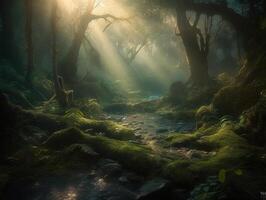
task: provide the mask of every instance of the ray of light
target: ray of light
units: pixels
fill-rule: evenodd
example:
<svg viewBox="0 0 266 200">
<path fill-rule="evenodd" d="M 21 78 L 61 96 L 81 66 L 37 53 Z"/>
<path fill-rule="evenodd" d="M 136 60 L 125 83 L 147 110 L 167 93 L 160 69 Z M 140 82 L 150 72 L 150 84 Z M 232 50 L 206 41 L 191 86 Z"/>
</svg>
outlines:
<svg viewBox="0 0 266 200">
<path fill-rule="evenodd" d="M 126 90 L 136 90 L 136 87 L 132 78 L 126 69 L 127 69 L 126 65 L 119 55 L 116 49 L 113 45 L 108 36 L 105 32 L 102 31 L 103 27 L 98 23 L 93 23 L 93 28 L 90 33 L 90 37 L 95 46 L 98 50 L 98 52 L 100 52 L 103 62 L 108 71 L 113 78 L 115 80 L 121 83 Z"/>
<path fill-rule="evenodd" d="M 102 61 L 107 71 L 107 75 L 126 91 L 139 90 L 143 87 L 141 80 L 148 78 L 166 88 L 175 80 L 185 75 L 180 72 L 177 68 L 178 62 L 174 63 L 169 61 L 168 52 L 153 44 L 154 55 L 148 51 L 151 49 L 145 48 L 138 54 L 135 61 L 129 66 L 128 64 L 119 52 L 117 48 L 117 42 L 124 42 L 128 45 L 141 41 L 146 37 L 145 35 L 151 25 L 146 21 L 139 17 L 135 17 L 132 23 L 118 21 L 114 22 L 110 28 L 105 32 L 102 31 L 106 25 L 106 21 L 102 20 L 98 20 L 91 23 L 87 32 L 88 37 L 98 51 L 102 59 Z M 93 10 L 93 14 L 111 14 L 120 17 L 125 17 L 134 16 L 134 8 L 123 5 L 118 1 L 110 0 L 98 0 L 94 2 L 97 7 Z M 63 0 L 58 0 L 63 10 L 74 18 L 75 12 L 85 5 L 88 0 Z M 174 20 L 170 17 L 166 19 L 166 23 L 174 27 Z M 84 52 L 81 52 L 81 59 L 86 59 Z M 83 67 L 89 68 L 90 66 L 83 64 Z M 176 56 L 178 53 L 178 49 L 176 49 Z"/>
</svg>

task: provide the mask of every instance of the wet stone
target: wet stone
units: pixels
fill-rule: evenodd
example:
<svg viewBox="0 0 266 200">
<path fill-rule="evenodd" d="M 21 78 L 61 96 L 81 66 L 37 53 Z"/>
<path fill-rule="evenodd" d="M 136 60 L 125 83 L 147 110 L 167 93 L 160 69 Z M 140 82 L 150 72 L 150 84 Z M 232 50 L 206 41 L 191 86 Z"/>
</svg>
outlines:
<svg viewBox="0 0 266 200">
<path fill-rule="evenodd" d="M 99 165 L 100 169 L 103 173 L 105 175 L 110 176 L 114 176 L 118 175 L 122 173 L 122 168 L 120 164 L 112 160 L 108 159 L 103 159 L 105 160 L 101 160 L 98 165 Z"/>
<path fill-rule="evenodd" d="M 170 198 L 172 189 L 170 182 L 164 179 L 158 178 L 156 178 L 145 183 L 140 189 L 140 193 L 137 198 L 137 200 L 157 200 L 166 199 Z"/>
</svg>

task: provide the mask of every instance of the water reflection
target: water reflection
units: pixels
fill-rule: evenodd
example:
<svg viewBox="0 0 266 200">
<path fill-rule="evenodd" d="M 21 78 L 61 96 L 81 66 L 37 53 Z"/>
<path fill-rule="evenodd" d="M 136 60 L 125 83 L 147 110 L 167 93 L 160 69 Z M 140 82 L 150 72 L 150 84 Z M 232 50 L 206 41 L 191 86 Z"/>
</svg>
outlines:
<svg viewBox="0 0 266 200">
<path fill-rule="evenodd" d="M 100 191 L 104 191 L 106 188 L 108 184 L 107 183 L 104 178 L 102 178 L 96 177 L 95 180 L 95 188 Z"/>
<path fill-rule="evenodd" d="M 78 192 L 76 188 L 71 186 L 67 188 L 65 188 L 67 189 L 63 191 L 55 190 L 57 189 L 52 190 L 51 195 L 51 199 L 54 200 L 77 200 L 78 198 Z"/>
</svg>

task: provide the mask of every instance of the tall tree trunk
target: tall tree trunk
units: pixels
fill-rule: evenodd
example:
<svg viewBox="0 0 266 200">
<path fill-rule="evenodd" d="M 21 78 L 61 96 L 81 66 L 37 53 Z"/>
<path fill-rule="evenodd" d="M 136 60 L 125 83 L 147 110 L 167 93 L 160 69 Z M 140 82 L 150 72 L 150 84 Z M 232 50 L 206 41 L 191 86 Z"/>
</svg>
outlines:
<svg viewBox="0 0 266 200">
<path fill-rule="evenodd" d="M 32 34 L 32 21 L 33 5 L 33 1 L 31 0 L 25 0 L 26 21 L 25 28 L 25 32 L 27 47 L 27 68 L 26 75 L 25 79 L 27 84 L 32 85 L 32 76 L 34 68 L 34 52 Z"/>
<path fill-rule="evenodd" d="M 56 98 L 58 102 L 61 106 L 66 107 L 71 106 L 73 102 L 73 92 L 72 90 L 66 91 L 64 87 L 64 81 L 63 77 L 58 76 L 57 63 L 57 48 L 56 50 L 57 42 L 57 2 L 55 1 L 53 6 L 52 13 L 51 21 L 52 37 L 52 57 L 53 75 L 55 94 Z"/>
<path fill-rule="evenodd" d="M 57 48 L 56 50 L 57 42 L 57 8 L 57 4 L 58 3 L 54 2 L 52 13 L 51 21 L 52 39 L 52 64 L 53 78 L 54 82 L 55 94 L 57 95 L 59 89 L 59 85 L 57 77 L 58 77 L 57 66 Z"/>
<path fill-rule="evenodd" d="M 14 0 L 0 0 L 0 14 L 2 25 L 1 36 L 0 41 L 1 39 L 1 47 L 0 52 L 2 57 L 6 59 L 17 67 L 21 64 L 21 62 L 19 54 L 15 41 L 14 28 L 13 30 L 14 25 L 13 21 L 12 10 L 14 6 Z"/>
<path fill-rule="evenodd" d="M 186 15 L 186 9 L 185 5 L 183 1 L 178 1 L 177 8 L 176 7 L 177 19 L 177 23 L 179 30 L 179 34 L 181 37 L 186 51 L 187 57 L 190 67 L 191 77 L 190 75 L 190 80 L 193 85 L 200 86 L 207 84 L 208 80 L 209 80 L 208 67 L 208 58 L 207 60 L 208 52 L 206 47 L 204 47 L 200 46 L 198 38 L 198 33 L 195 26 L 191 25 Z"/>
<path fill-rule="evenodd" d="M 77 67 L 78 62 L 79 52 L 88 26 L 91 20 L 90 15 L 89 13 L 85 13 L 81 18 L 78 30 L 75 35 L 70 48 L 66 56 L 63 60 L 59 67 L 59 73 L 64 79 L 68 85 L 72 85 L 76 83 L 77 77 L 77 73 L 78 65 Z"/>
</svg>

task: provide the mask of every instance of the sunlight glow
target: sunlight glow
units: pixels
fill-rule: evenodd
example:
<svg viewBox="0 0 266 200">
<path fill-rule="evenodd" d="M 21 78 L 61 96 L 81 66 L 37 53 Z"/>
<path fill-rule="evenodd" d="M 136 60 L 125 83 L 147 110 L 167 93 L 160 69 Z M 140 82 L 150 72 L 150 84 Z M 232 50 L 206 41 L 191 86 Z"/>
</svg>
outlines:
<svg viewBox="0 0 266 200">
<path fill-rule="evenodd" d="M 151 28 L 150 22 L 144 20 L 143 18 L 136 16 L 137 11 L 131 6 L 120 3 L 123 1 L 109 0 L 58 0 L 62 13 L 64 13 L 61 18 L 64 22 L 74 34 L 79 22 L 79 18 L 88 6 L 89 3 L 94 3 L 94 8 L 92 12 L 95 15 L 110 14 L 117 17 L 126 18 L 130 17 L 130 22 L 118 20 L 113 21 L 108 29 L 103 31 L 108 23 L 106 20 L 101 19 L 91 22 L 87 30 L 86 36 L 97 51 L 99 53 L 101 61 L 105 68 L 108 79 L 113 81 L 117 88 L 129 94 L 138 94 L 143 86 L 143 82 L 147 79 L 152 82 L 156 82 L 162 87 L 169 88 L 170 84 L 181 77 L 186 77 L 187 75 L 182 72 L 181 68 L 175 67 L 186 62 L 181 62 L 174 58 L 170 62 L 168 52 L 170 51 L 162 48 L 151 41 L 156 37 L 161 40 L 161 36 L 156 34 Z M 126 51 L 139 44 L 147 38 L 151 40 L 149 49 L 145 46 L 137 55 L 135 59 L 129 64 L 124 54 L 128 55 Z M 173 27 L 173 37 L 177 37 L 174 35 L 175 21 L 173 16 L 170 15 L 165 17 L 164 23 L 170 27 L 170 34 Z M 84 64 L 87 62 L 80 62 L 81 65 L 78 70 L 83 74 L 83 72 L 90 71 L 91 66 Z M 80 53 L 80 60 L 87 60 L 88 54 L 85 53 L 86 48 L 85 43 Z M 176 55 L 180 53 L 179 47 L 175 47 Z M 158 24 L 158 29 L 162 28 Z M 155 23 L 152 27 L 157 26 Z M 101 77 L 103 74 L 99 73 Z M 123 47 L 119 46 L 120 43 Z"/>
<path fill-rule="evenodd" d="M 71 186 L 69 187 L 67 187 L 66 190 L 61 191 L 61 190 L 56 189 L 52 190 L 51 195 L 51 199 L 58 200 L 77 200 L 78 198 L 78 192 L 76 188 Z"/>
</svg>

